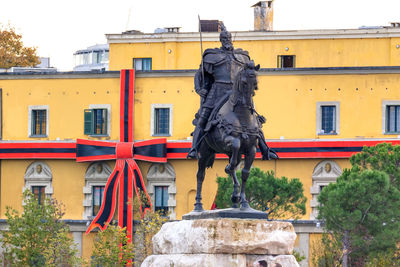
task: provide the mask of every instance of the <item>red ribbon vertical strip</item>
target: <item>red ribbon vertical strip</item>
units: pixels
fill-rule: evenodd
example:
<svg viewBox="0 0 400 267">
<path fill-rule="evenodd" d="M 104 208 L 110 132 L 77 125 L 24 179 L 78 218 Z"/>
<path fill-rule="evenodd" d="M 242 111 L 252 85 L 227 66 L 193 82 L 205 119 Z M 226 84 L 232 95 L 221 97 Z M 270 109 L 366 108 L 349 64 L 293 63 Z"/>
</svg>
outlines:
<svg viewBox="0 0 400 267">
<path fill-rule="evenodd" d="M 126 79 L 126 70 L 121 70 L 120 75 L 120 119 L 120 141 L 123 142 L 124 142 L 125 132 L 125 112 L 124 114 L 125 108 L 125 100 L 126 96 L 125 91 L 126 85 L 125 87 Z"/>
<path fill-rule="evenodd" d="M 121 90 L 120 113 L 120 142 L 133 142 L 133 124 L 134 118 L 133 120 L 134 96 L 134 84 L 135 74 L 133 68 L 128 70 L 121 70 Z"/>
<path fill-rule="evenodd" d="M 121 98 L 120 109 L 120 140 L 121 144 L 132 143 L 133 141 L 133 125 L 134 81 L 134 69 L 128 70 L 121 70 L 121 92 L 120 94 Z M 133 220 L 133 209 L 132 205 L 133 197 L 133 189 L 132 174 L 127 166 L 124 166 L 123 175 L 119 182 L 119 208 L 118 225 L 123 228 L 126 228 L 129 241 L 131 242 L 132 238 Z M 133 148 L 131 147 L 130 151 L 131 155 L 126 155 L 117 158 L 133 158 Z M 129 165 L 124 159 L 124 164 Z"/>
<path fill-rule="evenodd" d="M 128 108 L 129 106 L 128 113 L 128 138 L 127 142 L 133 142 L 134 140 L 134 134 L 133 130 L 134 124 L 134 90 L 135 74 L 134 69 L 130 69 L 129 72 L 130 81 L 132 81 L 129 84 L 129 103 Z"/>
</svg>

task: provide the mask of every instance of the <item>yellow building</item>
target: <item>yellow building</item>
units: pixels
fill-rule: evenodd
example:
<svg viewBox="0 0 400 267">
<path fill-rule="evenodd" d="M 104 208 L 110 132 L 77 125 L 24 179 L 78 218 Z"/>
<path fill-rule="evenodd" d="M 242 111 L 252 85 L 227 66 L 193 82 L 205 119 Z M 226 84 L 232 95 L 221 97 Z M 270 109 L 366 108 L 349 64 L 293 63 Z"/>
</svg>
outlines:
<svg viewBox="0 0 400 267">
<path fill-rule="evenodd" d="M 174 31 L 162 33 L 137 33 L 107 34 L 110 51 L 110 72 L 81 72 L 32 74 L 28 73 L 0 73 L 1 140 L 0 145 L 1 170 L 0 175 L 0 218 L 5 219 L 5 206 L 21 209 L 22 191 L 27 187 L 37 194 L 52 196 L 66 205 L 66 217 L 82 255 L 90 257 L 93 234 L 85 235 L 87 224 L 98 212 L 105 184 L 115 165 L 115 160 L 84 163 L 76 163 L 76 139 L 112 141 L 117 142 L 120 138 L 120 69 L 137 68 L 134 83 L 133 137 L 135 141 L 165 137 L 167 141 L 167 163 L 138 162 L 155 208 L 168 207 L 172 219 L 178 219 L 192 210 L 195 197 L 197 161 L 185 159 L 191 141 L 190 134 L 193 130 L 191 122 L 199 106 L 199 98 L 193 87 L 193 77 L 201 59 L 199 33 L 182 33 Z M 249 51 L 251 58 L 263 67 L 259 72 L 259 88 L 254 99 L 257 111 L 268 118 L 264 130 L 269 145 L 276 149 L 281 159 L 273 161 L 256 160 L 254 165 L 264 170 L 274 170 L 277 176 L 296 177 L 302 181 L 307 199 L 307 214 L 294 225 L 298 234 L 297 249 L 308 259 L 302 263 L 305 267 L 310 259 L 310 240 L 323 231 L 316 220 L 317 197 L 321 188 L 336 179 L 349 164 L 348 157 L 364 146 L 386 141 L 399 144 L 400 126 L 395 118 L 400 111 L 400 28 L 383 27 L 374 29 L 294 31 L 264 31 L 232 32 L 235 46 Z M 210 208 L 216 193 L 216 175 L 225 176 L 224 169 L 227 161 L 217 159 L 213 169 L 207 171 L 203 194 L 204 207 Z M 204 32 L 203 37 L 203 48 L 220 46 L 218 32 Z"/>
</svg>

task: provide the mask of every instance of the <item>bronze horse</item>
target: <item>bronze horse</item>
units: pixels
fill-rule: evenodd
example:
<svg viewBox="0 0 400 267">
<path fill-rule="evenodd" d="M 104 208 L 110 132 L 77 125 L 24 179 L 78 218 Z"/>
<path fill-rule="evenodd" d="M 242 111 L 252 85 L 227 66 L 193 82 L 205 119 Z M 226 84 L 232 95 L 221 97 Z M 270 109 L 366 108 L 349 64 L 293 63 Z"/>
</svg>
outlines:
<svg viewBox="0 0 400 267">
<path fill-rule="evenodd" d="M 229 163 L 224 170 L 233 180 L 234 189 L 232 195 L 233 208 L 239 208 L 239 201 L 242 210 L 250 207 L 245 195 L 246 181 L 249 175 L 250 169 L 255 157 L 258 144 L 258 136 L 261 125 L 258 114 L 254 111 L 253 97 L 257 89 L 257 77 L 256 72 L 260 67 L 259 65 L 255 66 L 253 61 L 245 65 L 235 78 L 233 85 L 232 92 L 228 99 L 216 113 L 211 115 L 210 119 L 206 127 L 206 133 L 200 142 L 198 150 L 199 156 L 198 161 L 197 184 L 197 192 L 194 212 L 204 211 L 201 201 L 202 184 L 204 180 L 206 168 L 211 167 L 214 161 L 216 152 L 226 154 L 229 158 Z M 239 192 L 239 183 L 235 171 L 240 162 L 244 154 L 244 166 L 242 170 L 242 184 Z"/>
</svg>

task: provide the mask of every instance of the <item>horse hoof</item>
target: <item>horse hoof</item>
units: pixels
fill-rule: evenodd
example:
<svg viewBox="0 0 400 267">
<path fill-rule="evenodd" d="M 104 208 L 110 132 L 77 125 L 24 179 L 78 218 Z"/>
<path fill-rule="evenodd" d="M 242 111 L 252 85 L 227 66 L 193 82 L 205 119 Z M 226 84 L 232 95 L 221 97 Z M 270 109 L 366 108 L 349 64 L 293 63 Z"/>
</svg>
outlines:
<svg viewBox="0 0 400 267">
<path fill-rule="evenodd" d="M 233 166 L 230 164 L 228 164 L 225 168 L 225 172 L 229 175 L 233 175 L 235 169 L 231 167 Z"/>
<path fill-rule="evenodd" d="M 228 164 L 225 168 L 225 172 L 228 174 L 232 173 L 231 172 L 230 168 L 230 164 Z"/>
<path fill-rule="evenodd" d="M 204 211 L 203 207 L 201 203 L 197 203 L 193 206 L 196 206 L 194 208 L 194 212 L 200 212 Z"/>
<path fill-rule="evenodd" d="M 241 209 L 249 209 L 250 207 L 251 206 L 247 203 L 249 202 L 242 202 L 241 205 Z"/>
<path fill-rule="evenodd" d="M 232 196 L 231 199 L 232 203 L 236 204 L 240 202 L 241 199 L 240 196 Z"/>
</svg>

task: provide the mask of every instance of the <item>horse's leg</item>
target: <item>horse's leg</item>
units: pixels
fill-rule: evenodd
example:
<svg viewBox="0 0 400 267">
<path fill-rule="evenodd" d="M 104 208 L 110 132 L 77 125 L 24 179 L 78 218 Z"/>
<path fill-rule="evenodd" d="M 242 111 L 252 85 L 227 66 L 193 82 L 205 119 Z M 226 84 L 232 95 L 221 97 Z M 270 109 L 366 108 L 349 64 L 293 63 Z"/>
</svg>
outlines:
<svg viewBox="0 0 400 267">
<path fill-rule="evenodd" d="M 244 164 L 244 166 L 242 170 L 242 182 L 240 195 L 241 201 L 241 208 L 244 209 L 250 208 L 250 207 L 247 200 L 246 199 L 245 192 L 246 182 L 249 176 L 251 166 L 252 166 L 256 153 L 256 146 L 254 146 L 249 149 L 245 155 Z"/>
<path fill-rule="evenodd" d="M 232 152 L 230 156 L 229 163 L 226 167 L 225 170 L 226 173 L 231 176 L 233 183 L 233 192 L 231 198 L 233 204 L 232 207 L 235 208 L 239 208 L 238 204 L 240 201 L 239 187 L 239 183 L 235 172 L 235 169 L 240 162 L 240 160 L 238 160 L 238 156 L 240 147 L 240 139 L 238 138 L 232 138 L 230 141 Z"/>
<path fill-rule="evenodd" d="M 202 185 L 204 180 L 206 167 L 208 162 L 213 155 L 215 153 L 207 146 L 206 142 L 203 141 L 200 145 L 199 150 L 198 148 L 199 155 L 198 162 L 197 181 L 196 201 L 194 207 L 194 211 L 199 212 L 204 211 L 203 206 L 201 201 L 202 199 Z"/>
</svg>

